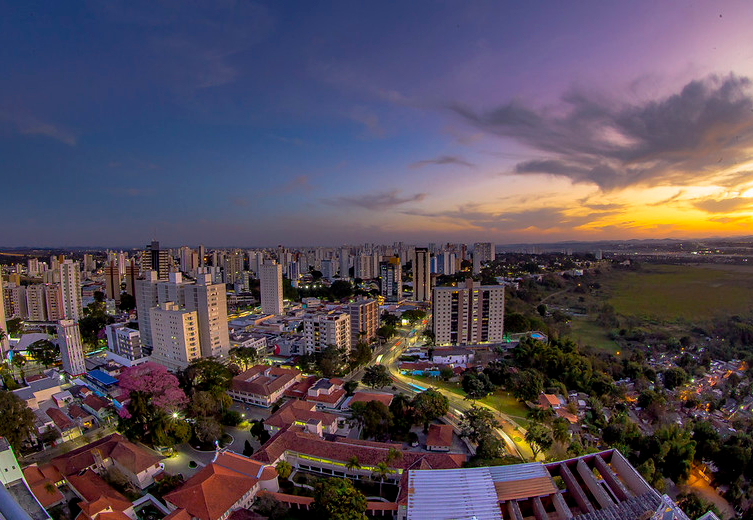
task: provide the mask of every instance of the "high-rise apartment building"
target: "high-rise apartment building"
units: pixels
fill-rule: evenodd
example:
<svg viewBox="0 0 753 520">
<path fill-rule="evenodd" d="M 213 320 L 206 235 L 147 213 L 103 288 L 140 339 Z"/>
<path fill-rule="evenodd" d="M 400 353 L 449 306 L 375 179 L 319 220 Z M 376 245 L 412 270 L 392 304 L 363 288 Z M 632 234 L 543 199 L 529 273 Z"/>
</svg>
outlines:
<svg viewBox="0 0 753 520">
<path fill-rule="evenodd" d="M 413 266 L 413 300 L 421 302 L 429 301 L 431 298 L 430 256 L 428 248 L 415 248 Z"/>
<path fill-rule="evenodd" d="M 149 270 L 156 271 L 158 279 L 163 280 L 168 279 L 168 274 L 170 270 L 169 263 L 170 265 L 169 252 L 166 250 L 161 250 L 158 241 L 152 241 L 151 244 L 147 245 L 141 256 L 141 268 L 142 272 Z"/>
<path fill-rule="evenodd" d="M 149 310 L 152 332 L 153 348 L 151 356 L 152 360 L 164 366 L 171 371 L 180 371 L 185 369 L 192 361 L 201 357 L 197 312 L 180 308 L 176 303 L 166 302 Z"/>
<path fill-rule="evenodd" d="M 91 272 L 95 270 L 96 265 L 92 254 L 84 254 L 83 261 L 83 265 L 85 273 L 86 272 Z"/>
<path fill-rule="evenodd" d="M 58 321 L 64 318 L 64 310 L 62 292 L 59 284 L 56 283 L 52 284 L 45 284 L 45 290 L 46 316 L 48 321 Z"/>
<path fill-rule="evenodd" d="M 318 313 L 310 315 L 304 317 L 304 337 L 306 353 L 320 352 L 331 346 L 349 352 L 351 348 L 351 340 L 350 317 L 347 313 L 332 312 L 327 314 L 322 314 Z"/>
<path fill-rule="evenodd" d="M 468 278 L 463 286 L 455 287 L 435 287 L 433 297 L 433 325 L 436 345 L 460 345 L 493 342 L 501 342 L 503 338 L 504 298 L 504 286 L 483 286 Z"/>
<path fill-rule="evenodd" d="M 83 312 L 81 290 L 81 283 L 79 267 L 78 263 L 69 259 L 60 263 L 60 283 L 62 294 L 63 312 L 65 319 L 77 321 L 83 317 Z"/>
<path fill-rule="evenodd" d="M 31 277 L 35 277 L 39 276 L 40 271 L 39 266 L 39 261 L 36 257 L 32 257 L 27 259 L 27 274 Z"/>
<path fill-rule="evenodd" d="M 9 341 L 7 336 L 8 332 L 6 320 L 6 316 L 4 306 L 4 284 L 2 275 L 0 272 L 0 297 L 3 299 L 0 299 L 0 355 L 5 360 L 5 354 L 8 350 L 9 346 Z"/>
<path fill-rule="evenodd" d="M 106 326 L 106 333 L 108 344 L 108 348 L 107 359 L 113 359 L 123 365 L 129 366 L 143 362 L 147 359 L 144 355 L 141 347 L 140 336 L 140 331 L 126 327 L 124 323 L 117 323 Z"/>
<path fill-rule="evenodd" d="M 135 289 L 136 281 L 139 276 L 139 267 L 134 259 L 129 259 L 124 267 L 125 285 L 125 292 L 129 294 L 135 298 Z"/>
<path fill-rule="evenodd" d="M 381 295 L 388 301 L 400 301 L 402 298 L 402 271 L 399 257 L 394 256 L 386 257 L 380 264 L 380 283 Z"/>
<path fill-rule="evenodd" d="M 46 292 L 44 284 L 35 284 L 27 287 L 26 290 L 26 297 L 28 313 L 28 319 L 31 321 L 47 321 L 47 315 Z"/>
<path fill-rule="evenodd" d="M 121 287 L 120 282 L 120 270 L 115 260 L 111 260 L 104 266 L 105 288 L 105 294 L 107 299 L 114 300 L 118 303 L 120 302 Z"/>
<path fill-rule="evenodd" d="M 15 283 L 8 282 L 4 287 L 2 296 L 4 301 L 5 315 L 6 319 L 27 319 L 27 307 L 26 288 Z"/>
<path fill-rule="evenodd" d="M 482 265 L 495 260 L 495 247 L 493 243 L 475 243 L 473 253 L 473 273 L 479 273 Z"/>
<path fill-rule="evenodd" d="M 211 275 L 204 273 L 199 273 L 195 284 L 183 285 L 185 305 L 185 309 L 197 312 L 201 357 L 227 357 L 230 347 L 227 316 L 226 295 L 225 285 L 221 284 L 212 284 Z"/>
<path fill-rule="evenodd" d="M 339 271 L 341 279 L 346 279 L 350 278 L 349 269 L 350 271 L 350 253 L 349 249 L 345 248 L 341 248 L 339 258 Z"/>
<path fill-rule="evenodd" d="M 227 322 L 226 294 L 224 284 L 212 284 L 210 275 L 203 272 L 198 273 L 196 283 L 188 283 L 183 281 L 181 273 L 169 273 L 169 280 L 158 280 L 156 272 L 146 271 L 144 278 L 136 281 L 136 299 L 142 347 L 148 352 L 152 352 L 154 347 L 154 332 L 150 310 L 164 303 L 175 303 L 178 308 L 196 312 L 198 329 L 200 334 L 200 355 L 205 357 L 214 356 L 227 356 L 230 346 Z"/>
<path fill-rule="evenodd" d="M 283 315 L 282 269 L 281 265 L 273 262 L 261 264 L 259 273 L 260 281 L 261 305 L 262 313 L 266 314 Z"/>
<path fill-rule="evenodd" d="M 229 253 L 225 258 L 224 268 L 225 282 L 227 284 L 235 284 L 236 281 L 240 280 L 244 267 L 245 254 L 240 250 L 236 250 Z"/>
<path fill-rule="evenodd" d="M 348 306 L 348 310 L 350 318 L 351 340 L 351 346 L 353 349 L 358 342 L 363 342 L 370 344 L 376 336 L 380 321 L 378 302 L 374 299 L 363 299 L 352 303 Z"/>
<path fill-rule="evenodd" d="M 374 275 L 372 267 L 372 256 L 364 254 L 360 254 L 354 258 L 354 277 L 359 278 L 363 280 L 369 280 L 374 278 Z"/>
<path fill-rule="evenodd" d="M 135 295 L 139 327 L 141 334 L 141 343 L 147 354 L 152 353 L 152 334 L 150 309 L 159 306 L 157 281 L 158 283 L 158 276 L 155 271 L 147 270 L 144 274 L 144 278 L 135 280 Z"/>
<path fill-rule="evenodd" d="M 73 320 L 67 319 L 58 321 L 57 328 L 58 343 L 60 348 L 63 370 L 71 376 L 77 376 L 86 373 L 84 353 L 78 323 Z"/>
</svg>

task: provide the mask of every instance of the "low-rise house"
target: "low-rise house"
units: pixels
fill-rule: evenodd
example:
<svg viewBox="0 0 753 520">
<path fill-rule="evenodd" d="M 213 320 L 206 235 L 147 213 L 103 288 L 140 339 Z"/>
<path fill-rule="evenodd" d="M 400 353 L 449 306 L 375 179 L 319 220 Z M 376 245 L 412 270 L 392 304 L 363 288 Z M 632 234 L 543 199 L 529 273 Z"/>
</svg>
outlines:
<svg viewBox="0 0 753 520">
<path fill-rule="evenodd" d="M 228 395 L 233 399 L 241 402 L 264 407 L 269 407 L 281 397 L 286 390 L 301 380 L 301 374 L 299 370 L 265 365 L 257 365 L 234 377 Z"/>
<path fill-rule="evenodd" d="M 453 432 L 453 427 L 448 424 L 430 424 L 426 440 L 426 448 L 428 451 L 445 452 L 449 452 L 452 446 Z"/>
<path fill-rule="evenodd" d="M 80 473 L 67 476 L 66 480 L 70 488 L 81 500 L 78 504 L 81 510 L 75 520 L 132 520 L 136 517 L 132 503 L 124 496 L 113 488 L 96 473 L 89 468 Z"/>
<path fill-rule="evenodd" d="M 543 409 L 547 409 L 556 410 L 561 407 L 565 405 L 564 399 L 560 399 L 557 395 L 551 394 L 542 393 L 539 397 L 538 402 L 539 407 Z"/>
<path fill-rule="evenodd" d="M 58 482 L 54 480 L 51 476 L 42 471 L 36 463 L 23 469 L 23 475 L 32 493 L 40 504 L 47 510 L 65 501 L 65 497 L 57 487 Z"/>
<path fill-rule="evenodd" d="M 68 441 L 81 436 L 82 432 L 78 424 L 65 414 L 61 409 L 54 407 L 49 407 L 44 412 L 51 418 L 54 423 L 55 427 L 59 432 L 63 441 Z"/>
<path fill-rule="evenodd" d="M 473 360 L 474 354 L 472 350 L 464 348 L 439 348 L 434 350 L 431 361 L 435 363 L 450 365 L 466 365 Z"/>
<path fill-rule="evenodd" d="M 419 375 L 435 377 L 439 377 L 442 370 L 446 368 L 451 370 L 455 376 L 463 372 L 463 367 L 458 366 L 454 367 L 449 365 L 432 362 L 403 362 L 399 364 L 399 369 L 402 374 L 415 375 Z"/>
<path fill-rule="evenodd" d="M 346 399 L 341 406 L 341 410 L 346 411 L 350 410 L 350 408 L 354 403 L 361 402 L 377 401 L 388 407 L 389 407 L 394 397 L 393 394 L 378 392 L 372 392 L 358 391 Z"/>
<path fill-rule="evenodd" d="M 52 399 L 52 396 L 62 391 L 61 384 L 64 382 L 61 376 L 51 370 L 46 373 L 45 377 L 30 379 L 28 380 L 28 386 L 12 391 L 15 395 L 25 401 L 28 407 L 33 410 L 38 409 L 40 404 L 45 401 Z"/>
<path fill-rule="evenodd" d="M 308 389 L 305 400 L 309 402 L 315 403 L 317 408 L 321 410 L 335 410 L 339 405 L 346 395 L 346 391 L 343 388 L 343 381 L 336 378 L 326 379 L 328 378 L 321 378 L 312 386 Z"/>
<path fill-rule="evenodd" d="M 259 491 L 264 490 L 271 492 L 279 491 L 277 472 L 274 467 L 231 452 L 223 452 L 211 463 L 207 465 L 177 489 L 167 494 L 164 498 L 169 508 L 174 510 L 168 517 L 172 520 L 190 519 L 207 520 L 225 520 L 233 511 L 250 507 Z"/>
<path fill-rule="evenodd" d="M 316 403 L 297 400 L 290 400 L 284 404 L 274 413 L 269 418 L 264 421 L 265 429 L 272 435 L 291 425 L 296 425 L 303 426 L 320 436 L 325 433 L 330 434 L 336 434 L 338 426 L 338 416 L 328 413 L 316 410 Z"/>
<path fill-rule="evenodd" d="M 83 409 L 94 415 L 102 424 L 108 421 L 112 415 L 112 407 L 110 402 L 90 392 L 83 400 L 81 405 Z"/>
<path fill-rule="evenodd" d="M 65 454 L 52 459 L 51 463 L 67 478 L 86 469 L 91 469 L 98 473 L 105 471 L 112 466 L 121 472 L 139 489 L 144 489 L 154 483 L 154 476 L 164 471 L 164 465 L 160 462 L 160 458 L 151 452 L 127 440 L 118 434 L 113 434 Z"/>
</svg>

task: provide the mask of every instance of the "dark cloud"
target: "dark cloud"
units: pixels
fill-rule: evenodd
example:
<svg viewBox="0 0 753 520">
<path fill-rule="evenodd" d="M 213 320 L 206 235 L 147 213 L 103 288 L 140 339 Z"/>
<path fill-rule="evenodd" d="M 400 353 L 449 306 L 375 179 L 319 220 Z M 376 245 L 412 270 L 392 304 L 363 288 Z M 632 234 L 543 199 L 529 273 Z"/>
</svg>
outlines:
<svg viewBox="0 0 753 520">
<path fill-rule="evenodd" d="M 416 169 L 431 165 L 457 165 L 471 168 L 475 168 L 475 165 L 457 156 L 443 156 L 432 159 L 428 159 L 415 162 L 410 164 L 408 168 Z"/>
<path fill-rule="evenodd" d="M 655 206 L 660 206 L 670 204 L 680 199 L 684 195 L 685 191 L 680 189 L 677 193 L 671 196 L 666 199 L 658 201 L 654 203 L 648 205 Z"/>
<path fill-rule="evenodd" d="M 405 214 L 447 220 L 457 224 L 464 224 L 489 231 L 520 231 L 531 229 L 545 231 L 557 229 L 570 229 L 591 223 L 603 217 L 618 213 L 614 211 L 595 211 L 581 215 L 569 215 L 563 209 L 551 207 L 498 212 L 486 211 L 471 203 L 459 206 L 457 209 L 434 212 L 415 210 L 407 210 L 402 212 Z"/>
<path fill-rule="evenodd" d="M 748 158 L 753 141 L 753 98 L 750 93 L 751 81 L 747 78 L 732 75 L 725 77 L 713 76 L 688 83 L 680 92 L 665 98 L 635 105 L 618 104 L 594 95 L 576 91 L 570 92 L 562 98 L 563 108 L 534 110 L 515 100 L 498 108 L 484 112 L 477 112 L 462 106 L 454 106 L 453 110 L 471 124 L 488 132 L 513 139 L 551 157 L 521 162 L 515 166 L 514 171 L 521 174 L 547 174 L 566 177 L 577 183 L 595 184 L 605 191 L 637 185 L 686 185 L 699 182 L 708 183 L 719 170 Z"/>
<path fill-rule="evenodd" d="M 753 207 L 753 199 L 745 197 L 734 197 L 721 199 L 711 198 L 697 199 L 691 204 L 696 208 L 709 213 L 728 213 L 748 209 Z"/>
<path fill-rule="evenodd" d="M 423 193 L 417 193 L 412 195 L 400 196 L 399 190 L 392 190 L 392 191 L 380 193 L 371 193 L 358 196 L 344 196 L 331 199 L 323 199 L 322 202 L 329 205 L 354 207 L 363 208 L 371 210 L 383 210 L 393 208 L 408 203 L 424 200 L 427 194 Z"/>
</svg>

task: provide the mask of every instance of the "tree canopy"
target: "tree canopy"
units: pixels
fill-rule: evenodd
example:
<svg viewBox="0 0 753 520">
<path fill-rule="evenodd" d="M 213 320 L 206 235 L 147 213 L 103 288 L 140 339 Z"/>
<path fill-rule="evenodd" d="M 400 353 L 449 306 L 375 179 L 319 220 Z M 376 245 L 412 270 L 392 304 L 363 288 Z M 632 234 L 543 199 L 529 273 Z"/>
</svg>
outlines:
<svg viewBox="0 0 753 520">
<path fill-rule="evenodd" d="M 424 430 L 428 432 L 428 426 L 430 422 L 448 413 L 449 409 L 449 402 L 448 398 L 435 389 L 431 388 L 416 395 L 413 399 L 411 403 L 416 419 L 420 421 L 424 424 Z"/>
<path fill-rule="evenodd" d="M 384 365 L 375 365 L 368 367 L 364 370 L 364 374 L 361 380 L 363 384 L 372 388 L 379 388 L 391 385 L 392 381 L 387 369 Z"/>
<path fill-rule="evenodd" d="M 0 390 L 0 436 L 5 437 L 15 452 L 18 453 L 21 445 L 23 441 L 28 440 L 31 434 L 34 430 L 35 418 L 34 414 L 24 401 L 11 392 L 4 390 Z"/>
<path fill-rule="evenodd" d="M 60 353 L 59 348 L 49 340 L 43 339 L 31 344 L 27 349 L 28 355 L 36 362 L 43 365 L 47 368 L 52 365 L 58 360 Z"/>
<path fill-rule="evenodd" d="M 350 480 L 341 478 L 330 478 L 316 484 L 312 509 L 317 518 L 333 520 L 364 520 L 367 502 L 363 493 L 356 489 Z"/>
</svg>

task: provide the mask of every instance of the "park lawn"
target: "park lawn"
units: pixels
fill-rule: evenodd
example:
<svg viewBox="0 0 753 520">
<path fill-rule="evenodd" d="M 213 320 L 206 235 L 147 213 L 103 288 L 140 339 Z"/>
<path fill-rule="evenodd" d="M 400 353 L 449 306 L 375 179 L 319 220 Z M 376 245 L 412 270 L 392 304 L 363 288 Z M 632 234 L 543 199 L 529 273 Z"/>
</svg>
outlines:
<svg viewBox="0 0 753 520">
<path fill-rule="evenodd" d="M 580 346 L 587 346 L 614 354 L 619 351 L 619 345 L 615 341 L 610 339 L 606 330 L 591 319 L 587 318 L 572 318 L 570 326 L 570 334 Z"/>
<path fill-rule="evenodd" d="M 529 422 L 526 418 L 526 406 L 518 401 L 502 388 L 498 388 L 495 392 L 478 401 L 489 406 L 509 416 L 523 427 L 527 427 Z M 465 398 L 466 394 L 458 383 L 447 382 L 440 379 L 426 376 L 414 376 L 415 382 L 422 382 L 424 386 L 428 387 L 432 386 L 446 390 Z"/>
<path fill-rule="evenodd" d="M 525 405 L 517 400 L 508 392 L 500 388 L 494 392 L 479 401 L 511 417 L 516 422 L 525 428 L 527 428 L 529 422 L 526 416 L 527 409 Z"/>
<path fill-rule="evenodd" d="M 608 300 L 618 314 L 668 321 L 683 320 L 691 321 L 708 320 L 721 315 L 734 315 L 749 316 L 753 315 L 753 266 L 732 266 L 711 264 L 705 265 L 644 265 L 641 270 L 620 273 L 603 281 L 609 288 L 610 296 Z"/>
</svg>

